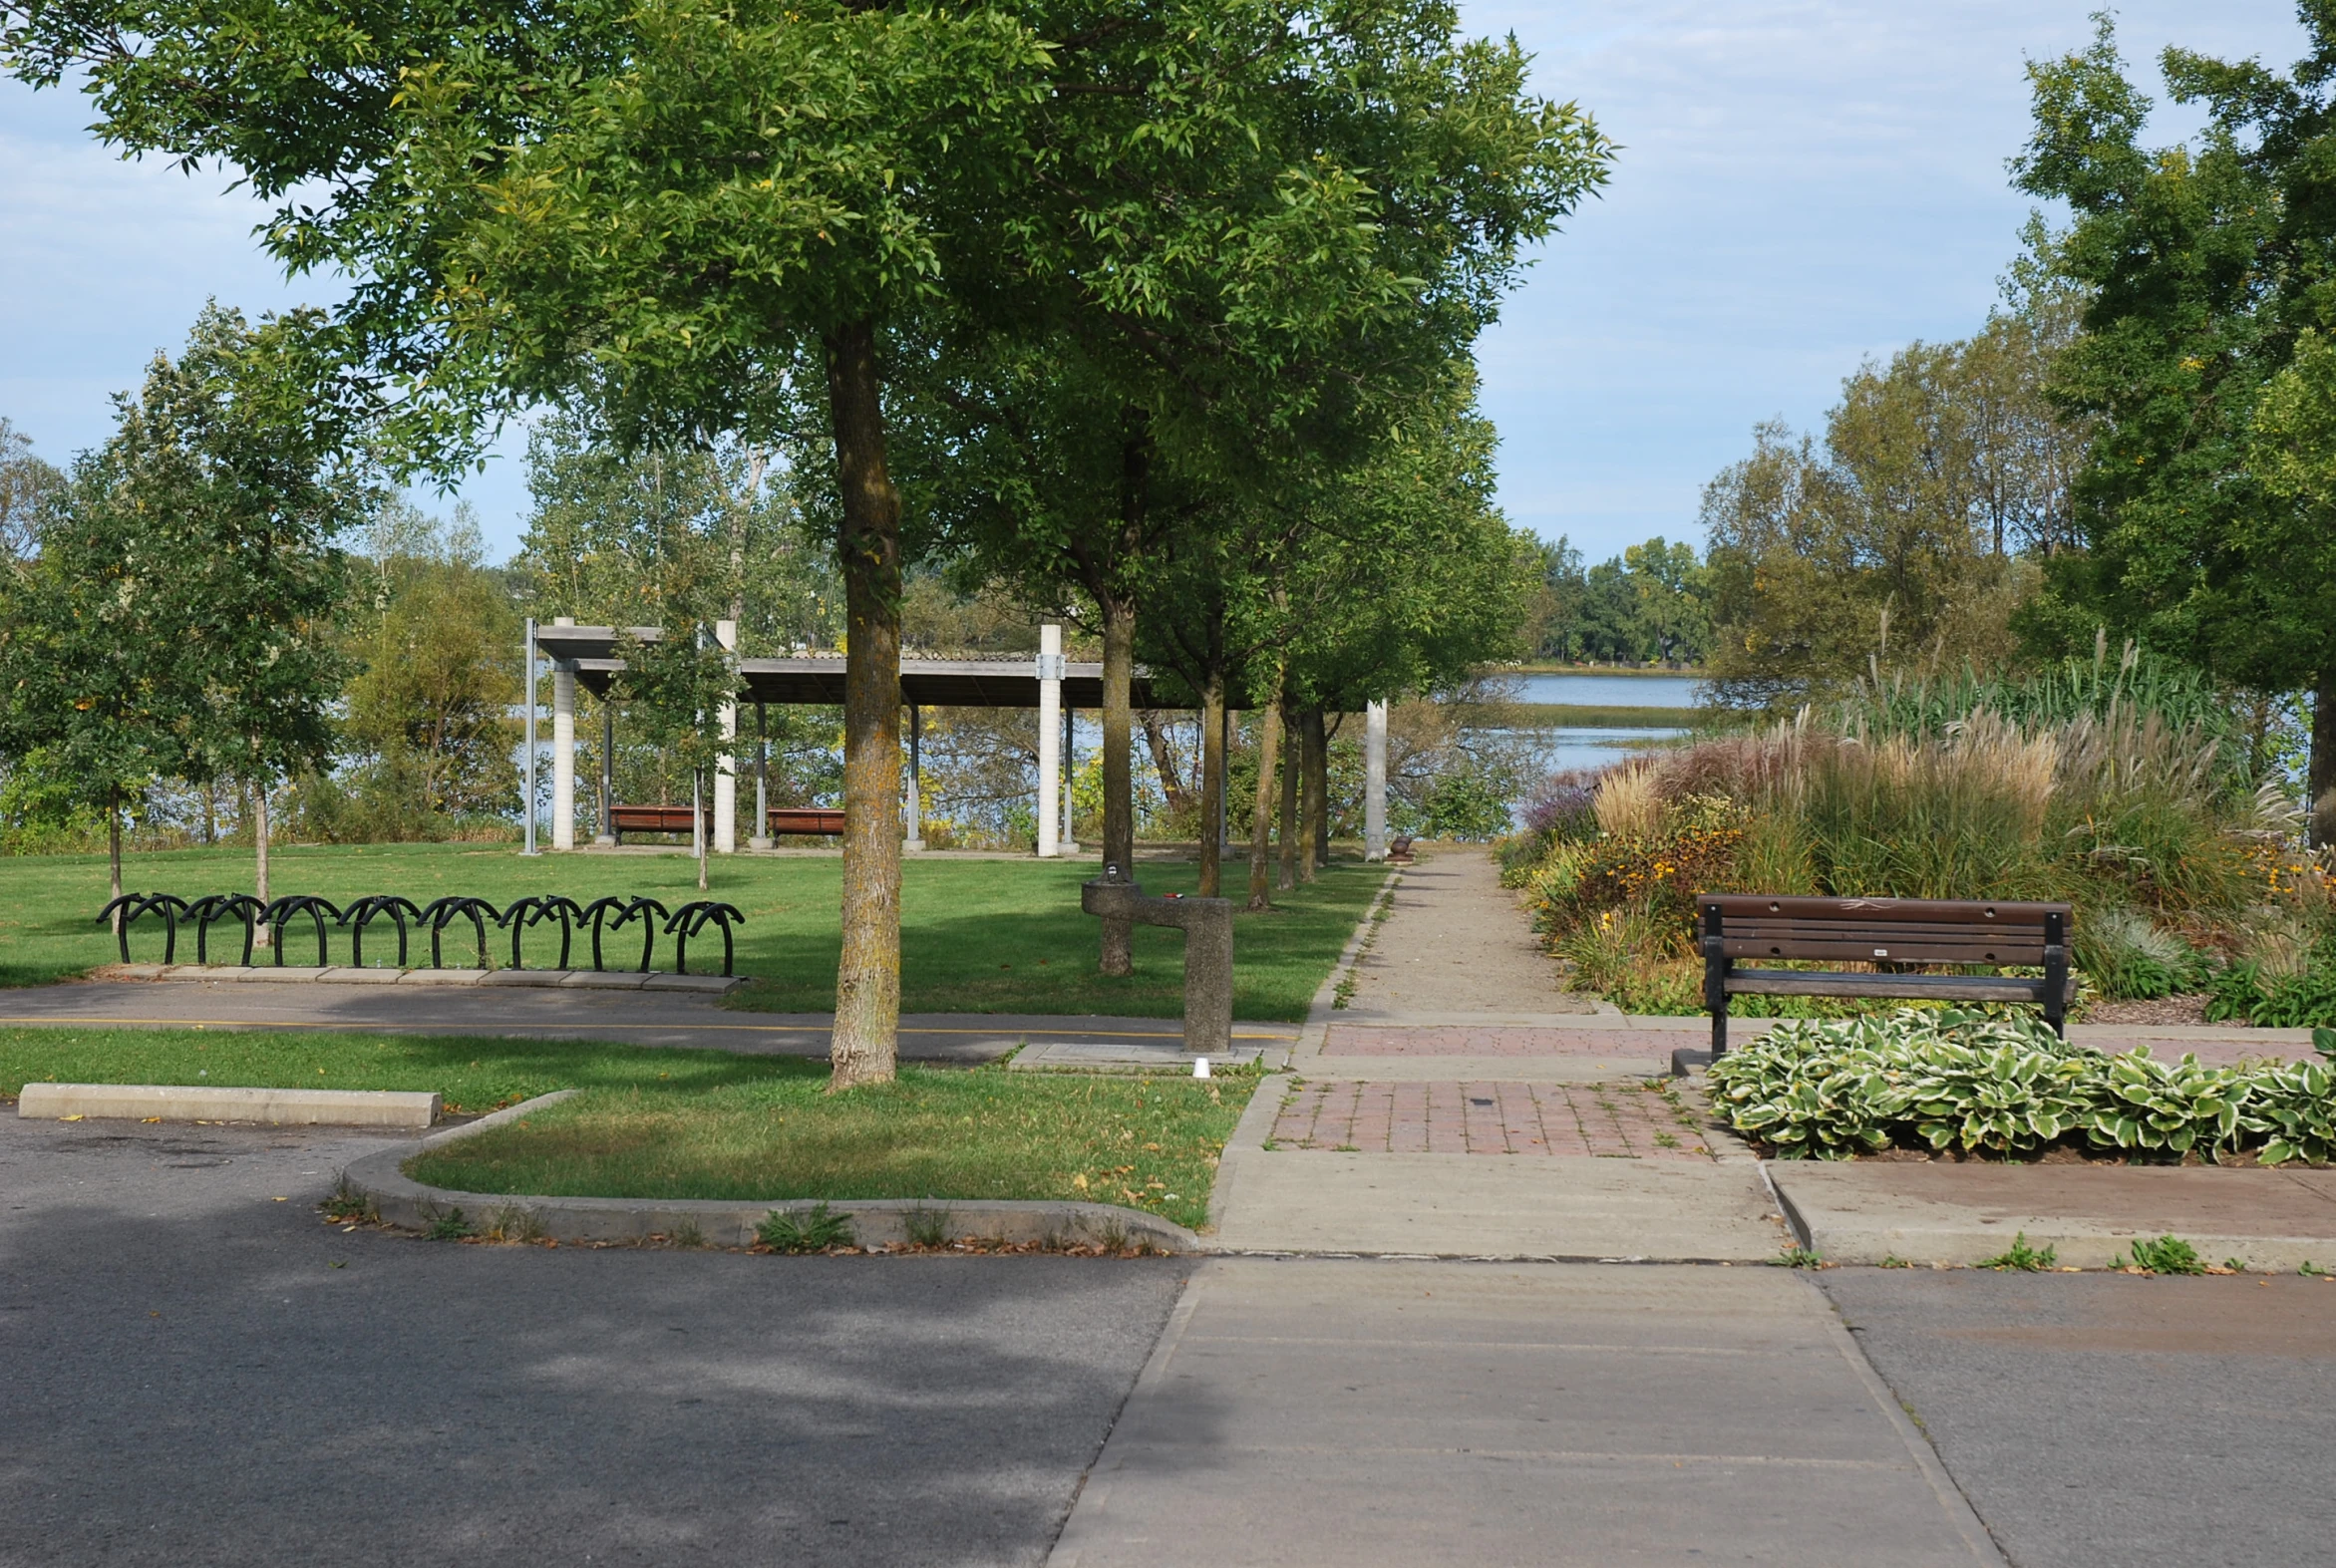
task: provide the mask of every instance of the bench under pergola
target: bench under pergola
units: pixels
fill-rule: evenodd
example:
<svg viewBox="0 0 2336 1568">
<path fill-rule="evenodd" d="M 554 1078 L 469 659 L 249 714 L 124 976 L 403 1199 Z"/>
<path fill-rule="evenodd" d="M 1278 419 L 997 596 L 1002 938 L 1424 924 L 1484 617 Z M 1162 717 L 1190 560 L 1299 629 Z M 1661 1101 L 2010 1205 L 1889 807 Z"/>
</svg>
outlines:
<svg viewBox="0 0 2336 1568">
<path fill-rule="evenodd" d="M 1099 662 L 1067 661 L 1059 651 L 1059 629 L 1043 628 L 1052 649 L 1030 656 L 956 660 L 902 659 L 900 669 L 902 702 L 907 714 L 906 847 L 921 848 L 921 712 L 925 707 L 1061 709 L 1061 734 L 1041 723 L 1041 823 L 1052 823 L 1055 774 L 1069 759 L 1072 712 L 1103 707 L 1103 670 Z M 574 727 L 576 687 L 580 686 L 602 700 L 600 838 L 614 843 L 613 794 L 614 704 L 607 701 L 615 679 L 625 668 L 618 644 L 661 640 L 662 628 L 529 623 L 528 667 L 540 656 L 553 668 L 553 848 L 573 848 Z M 738 659 L 739 701 L 756 709 L 755 754 L 758 821 L 768 834 L 774 818 L 768 799 L 767 708 L 772 705 L 842 706 L 846 659 L 838 654 Z M 1370 726 L 1372 798 L 1367 802 L 1367 858 L 1384 853 L 1384 709 L 1378 704 Z M 717 850 L 733 850 L 735 776 L 718 773 L 713 813 Z M 1148 674 L 1140 666 L 1131 682 L 1131 706 L 1140 710 L 1183 706 L 1158 702 Z M 529 800 L 534 753 L 534 684 L 527 682 Z M 736 634 L 725 621 L 716 628 L 728 643 Z M 1250 705 L 1228 693 L 1227 711 Z"/>
</svg>

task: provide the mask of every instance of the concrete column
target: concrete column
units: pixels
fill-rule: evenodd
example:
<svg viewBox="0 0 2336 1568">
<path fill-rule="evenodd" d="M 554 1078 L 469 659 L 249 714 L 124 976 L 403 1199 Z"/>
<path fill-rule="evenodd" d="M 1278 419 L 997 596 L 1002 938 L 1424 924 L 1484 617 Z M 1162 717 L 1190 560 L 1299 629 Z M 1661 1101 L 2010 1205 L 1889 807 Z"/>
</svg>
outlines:
<svg viewBox="0 0 2336 1568">
<path fill-rule="evenodd" d="M 552 847 L 556 850 L 572 850 L 575 846 L 575 737 L 576 677 L 571 665 L 564 661 L 554 661 L 552 683 Z M 553 619 L 553 626 L 574 626 L 574 617 L 561 616 Z"/>
<path fill-rule="evenodd" d="M 736 824 L 737 784 L 735 757 L 726 751 L 716 761 L 714 786 L 714 852 L 726 854 L 735 853 L 737 846 Z M 715 624 L 716 642 L 726 651 L 735 652 L 738 642 L 737 622 L 719 619 Z M 724 704 L 720 711 L 720 733 L 727 740 L 737 736 L 737 704 L 733 701 Z"/>
<path fill-rule="evenodd" d="M 908 747 L 905 801 L 906 833 L 903 848 L 909 852 L 921 852 L 925 846 L 921 833 L 921 711 L 919 705 L 911 704 L 908 708 Z"/>
<path fill-rule="evenodd" d="M 1366 754 L 1365 860 L 1375 862 L 1384 860 L 1387 853 L 1387 705 L 1383 702 L 1371 702 L 1367 707 L 1365 748 Z"/>
<path fill-rule="evenodd" d="M 1041 646 L 1036 665 L 1039 693 L 1038 733 L 1039 747 L 1037 828 L 1037 854 L 1041 857 L 1057 857 L 1060 852 L 1062 680 L 1063 676 L 1062 627 L 1050 623 L 1041 627 Z"/>
</svg>

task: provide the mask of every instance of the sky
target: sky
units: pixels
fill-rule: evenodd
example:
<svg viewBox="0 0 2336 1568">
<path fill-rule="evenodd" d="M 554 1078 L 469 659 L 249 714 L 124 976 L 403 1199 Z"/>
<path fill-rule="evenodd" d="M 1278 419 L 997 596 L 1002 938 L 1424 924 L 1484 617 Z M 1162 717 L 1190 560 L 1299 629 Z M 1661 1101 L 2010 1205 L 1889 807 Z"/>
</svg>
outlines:
<svg viewBox="0 0 2336 1568">
<path fill-rule="evenodd" d="M 1752 426 L 1768 418 L 1817 429 L 1847 374 L 1915 340 L 1963 337 L 1983 323 L 2032 201 L 2011 187 L 2004 165 L 2028 134 L 2025 65 L 2084 45 L 2098 0 L 1769 0 L 1462 1 L 1463 25 L 1476 34 L 1513 33 L 1534 59 L 1534 91 L 1581 104 L 1620 147 L 1609 182 L 1544 246 L 1480 350 L 1486 407 L 1501 431 L 1500 497 L 1512 521 L 1601 559 L 1654 534 L 1702 542 L 1696 519 L 1702 485 L 1750 449 Z M 250 236 L 260 208 L 213 169 L 187 176 L 158 161 L 124 162 L 85 134 L 92 113 L 79 97 L 0 81 L 0 413 L 60 465 L 109 433 L 112 394 L 134 388 L 155 351 L 176 347 L 207 297 L 256 313 L 331 297 L 321 280 L 285 281 Z M 2304 51 L 2288 0 L 2137 0 L 2117 8 L 2121 47 L 2155 92 L 2154 59 L 2166 43 L 2284 66 Z M 516 436 L 458 491 L 473 503 L 493 554 L 515 548 L 528 504 Z M 2187 135 L 2195 122 L 2174 106 L 2153 126 L 2162 142 Z"/>
</svg>

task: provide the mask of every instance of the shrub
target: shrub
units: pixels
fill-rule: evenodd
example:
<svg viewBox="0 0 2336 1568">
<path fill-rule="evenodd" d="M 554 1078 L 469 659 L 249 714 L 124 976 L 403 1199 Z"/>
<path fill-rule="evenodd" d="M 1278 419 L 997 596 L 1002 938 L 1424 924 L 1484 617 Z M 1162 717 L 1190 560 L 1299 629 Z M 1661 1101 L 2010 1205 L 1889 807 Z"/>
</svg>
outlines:
<svg viewBox="0 0 2336 1568">
<path fill-rule="evenodd" d="M 2206 984 L 2209 971 L 2202 957 L 2177 935 L 2159 929 L 2137 911 L 2113 908 L 2092 912 L 2077 923 L 2073 939 L 2075 960 L 2104 996 L 2126 999 L 2156 999 Z"/>
</svg>

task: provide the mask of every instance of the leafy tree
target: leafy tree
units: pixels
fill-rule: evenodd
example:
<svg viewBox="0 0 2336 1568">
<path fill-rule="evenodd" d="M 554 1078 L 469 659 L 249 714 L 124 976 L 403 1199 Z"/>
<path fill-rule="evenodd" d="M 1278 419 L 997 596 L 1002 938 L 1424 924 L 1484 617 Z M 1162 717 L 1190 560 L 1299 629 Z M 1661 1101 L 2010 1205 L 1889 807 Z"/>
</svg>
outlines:
<svg viewBox="0 0 2336 1568">
<path fill-rule="evenodd" d="M 62 484 L 63 476 L 56 469 L 33 454 L 30 438 L 18 431 L 4 418 L 0 418 L 0 566 L 22 562 L 34 553 L 42 499 Z"/>
<path fill-rule="evenodd" d="M 467 507 L 459 506 L 451 527 L 401 501 L 392 501 L 369 525 L 344 630 L 343 651 L 358 665 L 345 690 L 343 745 L 357 753 L 356 792 L 371 802 L 375 831 L 430 837 L 443 819 L 506 812 L 516 804 L 515 727 L 508 715 L 520 696 L 518 612 L 501 575 L 484 565 L 482 540 Z"/>
<path fill-rule="evenodd" d="M 1913 344 L 1882 366 L 1867 365 L 1844 382 L 1842 401 L 1828 414 L 1823 448 L 1774 422 L 1755 428 L 1755 454 L 1723 470 L 1705 489 L 1702 518 L 1709 542 L 1710 670 L 1716 693 L 1732 707 L 1789 707 L 1847 686 L 1877 667 L 1998 666 L 2015 653 L 2012 616 L 2035 582 L 2027 557 L 1997 547 L 2059 549 L 2067 536 L 2061 517 L 2073 442 L 2044 430 L 2050 421 L 2037 403 L 2049 345 L 2028 326 L 2000 321 L 1976 339 L 1944 345 Z M 2002 387 L 2014 379 L 2029 402 L 2010 410 Z M 2016 350 L 2029 356 L 2015 378 L 2004 363 Z"/>
<path fill-rule="evenodd" d="M 2106 16 L 2090 48 L 2030 66 L 2036 132 L 2014 166 L 2023 189 L 2067 201 L 2075 220 L 2042 259 L 2085 299 L 2081 334 L 2057 363 L 2052 390 L 2065 408 L 2098 422 L 2075 490 L 2076 530 L 2085 548 L 2057 559 L 2039 626 L 2105 623 L 2247 688 L 2314 692 L 2314 731 L 2308 785 L 2323 839 L 2336 829 L 2336 549 L 2324 408 L 2332 362 L 2322 346 L 2336 285 L 2336 2 L 2301 0 L 2309 53 L 2285 76 L 2254 61 L 2227 63 L 2171 47 L 2160 59 L 2173 101 L 2203 107 L 2206 125 L 2194 145 L 2148 149 L 2140 141 L 2152 104 L 2130 81 Z"/>
<path fill-rule="evenodd" d="M 11 795 L 30 816 L 54 818 L 88 812 L 106 822 L 111 892 L 122 894 L 122 817 L 179 753 L 187 692 L 170 660 L 182 629 L 182 605 L 172 589 L 180 564 L 167 542 L 149 536 L 135 507 L 122 504 L 118 451 L 85 454 L 66 482 L 47 489 L 42 514 L 24 527 L 35 553 L 9 565 L 0 580 L 0 743 L 12 762 Z"/>
<path fill-rule="evenodd" d="M 118 431 L 101 451 L 82 460 L 41 530 L 41 553 L 7 619 L 8 727 L 16 751 L 38 763 L 68 796 L 108 811 L 117 870 L 120 804 L 144 780 L 161 773 L 200 783 L 224 779 L 252 786 L 256 800 L 257 891 L 267 896 L 267 791 L 281 778 L 321 765 L 334 740 L 329 710 L 344 671 L 331 624 L 345 583 L 335 536 L 376 508 L 366 437 L 370 402 L 336 375 L 319 341 L 319 318 L 302 311 L 249 326 L 238 312 L 206 307 L 177 361 L 158 355 L 137 398 L 118 398 Z"/>
</svg>

